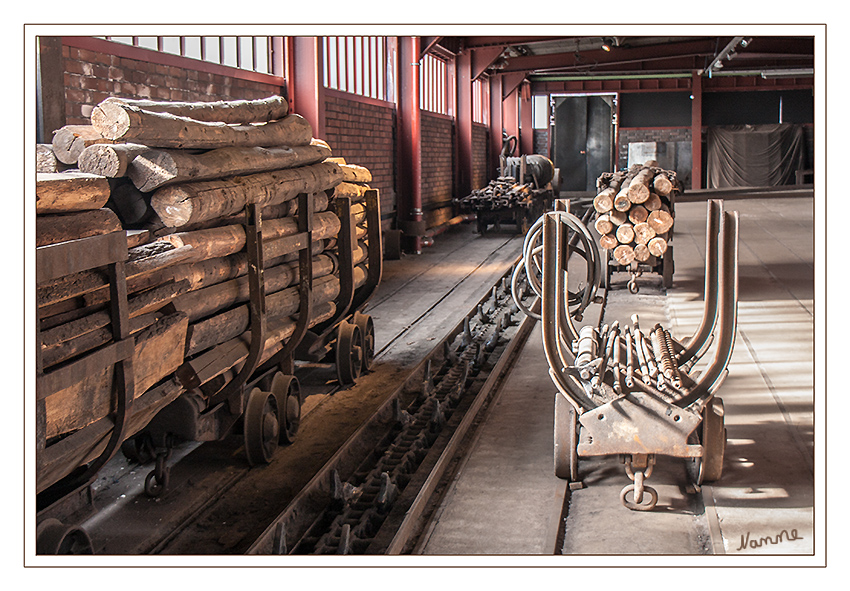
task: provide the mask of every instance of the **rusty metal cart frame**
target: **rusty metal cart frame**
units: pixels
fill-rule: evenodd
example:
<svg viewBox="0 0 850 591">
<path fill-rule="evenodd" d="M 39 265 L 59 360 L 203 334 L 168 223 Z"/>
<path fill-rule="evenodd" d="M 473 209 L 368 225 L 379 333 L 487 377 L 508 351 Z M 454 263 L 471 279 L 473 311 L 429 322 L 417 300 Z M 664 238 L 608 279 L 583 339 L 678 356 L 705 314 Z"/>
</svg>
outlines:
<svg viewBox="0 0 850 591">
<path fill-rule="evenodd" d="M 558 390 L 555 396 L 554 462 L 557 476 L 578 482 L 578 461 L 580 457 L 617 455 L 625 462 L 627 475 L 635 482 L 621 491 L 622 504 L 633 510 L 651 510 L 657 502 L 657 492 L 643 483 L 651 474 L 656 455 L 686 458 L 694 462 L 696 484 L 721 478 L 725 445 L 724 409 L 721 398 L 714 396 L 726 373 L 736 333 L 738 286 L 737 273 L 738 213 L 723 213 L 720 201 L 708 202 L 706 277 L 703 321 L 695 334 L 684 344 L 676 341 L 658 325 L 645 338 L 634 316 L 634 330 L 625 330 L 624 338 L 615 322 L 601 337 L 592 325 L 577 330 L 566 311 L 565 289 L 569 251 L 563 212 L 546 213 L 543 223 L 542 327 L 545 354 L 550 367 L 550 375 Z M 695 381 L 686 373 L 711 347 L 714 340 L 714 357 Z M 650 378 L 652 366 L 658 379 Z"/>
</svg>

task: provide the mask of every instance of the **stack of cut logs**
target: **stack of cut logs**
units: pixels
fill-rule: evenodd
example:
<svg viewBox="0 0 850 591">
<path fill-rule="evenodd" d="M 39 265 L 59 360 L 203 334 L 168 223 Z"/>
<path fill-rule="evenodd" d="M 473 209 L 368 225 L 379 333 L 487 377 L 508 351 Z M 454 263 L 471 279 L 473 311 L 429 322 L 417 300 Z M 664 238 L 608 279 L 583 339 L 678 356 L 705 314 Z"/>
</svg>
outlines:
<svg viewBox="0 0 850 591">
<path fill-rule="evenodd" d="M 671 198 L 678 189 L 676 172 L 639 164 L 632 166 L 629 170 L 603 174 L 597 180 L 598 192 L 592 203 L 597 215 L 593 225 L 600 236 L 599 243 L 602 248 L 612 251 L 614 261 L 620 265 L 627 266 L 634 262 L 652 264 L 666 252 L 674 220 L 674 215 Z"/>
<path fill-rule="evenodd" d="M 139 388 L 137 368 L 135 396 L 176 370 L 183 387 L 198 387 L 221 375 L 247 357 L 250 344 L 245 216 L 246 203 L 261 205 L 263 277 L 265 288 L 266 336 L 262 361 L 271 357 L 294 331 L 299 311 L 299 249 L 313 249 L 312 326 L 333 316 L 340 287 L 336 239 L 341 225 L 332 205 L 337 194 L 361 200 L 371 178 L 368 170 L 331 158 L 330 146 L 314 137 L 306 119 L 288 112 L 288 104 L 281 96 L 261 100 L 202 103 L 173 103 L 110 98 L 93 109 L 90 126 L 67 126 L 55 132 L 53 146 L 38 146 L 37 241 L 39 246 L 115 231 L 126 231 L 130 256 L 125 265 L 131 329 L 139 349 L 142 332 L 164 322 L 183 327 L 169 347 L 158 347 L 150 360 L 149 379 Z M 108 280 L 100 270 L 78 272 L 37 286 L 43 369 L 83 354 L 110 340 L 108 305 L 110 296 Z M 303 244 L 297 218 L 298 194 L 313 194 L 312 245 Z M 355 286 L 365 281 L 365 244 L 355 252 Z M 362 227 L 366 207 L 359 202 L 352 212 Z M 361 241 L 366 230 L 357 230 Z"/>
</svg>

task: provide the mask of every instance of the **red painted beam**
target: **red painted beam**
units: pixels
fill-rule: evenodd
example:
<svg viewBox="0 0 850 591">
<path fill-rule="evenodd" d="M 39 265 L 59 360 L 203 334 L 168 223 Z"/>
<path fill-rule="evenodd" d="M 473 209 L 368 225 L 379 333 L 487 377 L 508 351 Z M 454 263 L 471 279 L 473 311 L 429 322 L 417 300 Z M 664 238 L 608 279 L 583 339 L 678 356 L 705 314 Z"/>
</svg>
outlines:
<svg viewBox="0 0 850 591">
<path fill-rule="evenodd" d="M 289 85 L 293 111 L 301 115 L 311 124 L 314 137 L 321 138 L 325 137 L 325 109 L 324 82 L 321 75 L 321 65 L 323 61 L 323 46 L 321 37 L 292 37 L 291 42 L 291 51 L 289 52 L 291 81 Z"/>
<path fill-rule="evenodd" d="M 398 42 L 399 57 L 398 62 L 399 95 L 397 111 L 399 136 L 399 192 L 397 205 L 399 225 L 403 230 L 407 229 L 404 248 L 417 254 L 421 253 L 421 237 L 424 233 L 424 228 L 416 228 L 423 223 L 422 196 L 422 159 L 421 136 L 421 115 L 419 102 L 420 86 L 420 60 L 421 42 L 419 37 L 399 37 Z"/>
<path fill-rule="evenodd" d="M 477 79 L 485 72 L 487 68 L 491 66 L 502 53 L 504 46 L 494 46 L 472 51 L 472 80 Z"/>
<path fill-rule="evenodd" d="M 520 116 L 520 125 L 519 154 L 534 155 L 532 114 L 532 105 L 530 83 L 524 81 L 519 88 Z"/>
<path fill-rule="evenodd" d="M 471 185 L 473 173 L 472 152 L 473 133 L 472 68 L 473 53 L 469 51 L 464 51 L 456 57 L 457 110 L 456 121 L 457 128 L 458 174 L 457 191 L 459 197 L 469 195 L 473 188 Z"/>
<path fill-rule="evenodd" d="M 489 125 L 490 139 L 490 157 L 491 171 L 499 170 L 500 163 L 499 158 L 502 147 L 502 139 L 503 123 L 502 76 L 492 76 L 489 78 L 490 90 L 490 120 Z"/>
</svg>

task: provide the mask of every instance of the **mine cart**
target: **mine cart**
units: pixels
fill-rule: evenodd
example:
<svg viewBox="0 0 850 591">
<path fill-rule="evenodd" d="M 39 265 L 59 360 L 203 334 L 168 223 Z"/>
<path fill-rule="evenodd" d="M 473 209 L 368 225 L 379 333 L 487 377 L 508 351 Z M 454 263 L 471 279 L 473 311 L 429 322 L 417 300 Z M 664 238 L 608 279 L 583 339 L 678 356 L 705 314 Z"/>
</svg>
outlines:
<svg viewBox="0 0 850 591">
<path fill-rule="evenodd" d="M 658 499 L 657 492 L 644 483 L 651 474 L 656 456 L 669 456 L 687 459 L 697 484 L 721 478 L 726 439 L 723 402 L 716 394 L 723 380 L 731 356 L 736 328 L 738 213 L 722 212 L 722 202 L 712 200 L 708 205 L 704 315 L 700 326 L 690 339 L 679 343 L 663 326 L 643 327 L 635 314 L 630 326 L 620 326 L 617 321 L 602 326 L 588 325 L 579 328 L 573 323 L 566 291 L 569 232 L 580 228 L 580 220 L 565 210 L 545 214 L 542 226 L 542 258 L 541 313 L 545 354 L 550 367 L 550 375 L 558 390 L 555 396 L 554 461 L 556 476 L 578 483 L 580 459 L 597 456 L 619 456 L 632 482 L 621 491 L 621 502 L 631 510 L 652 510 Z M 699 372 L 694 371 L 695 364 L 712 348 L 715 354 Z"/>
<path fill-rule="evenodd" d="M 491 182 L 486 187 L 474 191 L 468 196 L 454 200 L 462 213 L 472 213 L 476 215 L 478 232 L 482 234 L 492 225 L 499 229 L 503 223 L 514 224 L 520 233 L 525 234 L 533 222 L 539 218 L 544 212 L 552 209 L 553 200 L 557 197 L 559 182 L 559 172 L 548 158 L 538 155 L 506 158 L 499 177 Z"/>
</svg>

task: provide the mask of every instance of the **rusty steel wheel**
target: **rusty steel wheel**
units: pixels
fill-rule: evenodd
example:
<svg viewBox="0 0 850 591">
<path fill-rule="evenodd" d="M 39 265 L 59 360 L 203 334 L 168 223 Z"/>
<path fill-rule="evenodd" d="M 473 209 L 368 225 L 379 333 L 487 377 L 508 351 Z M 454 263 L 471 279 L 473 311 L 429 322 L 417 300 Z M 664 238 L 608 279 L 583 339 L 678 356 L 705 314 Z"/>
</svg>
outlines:
<svg viewBox="0 0 850 591">
<path fill-rule="evenodd" d="M 36 553 L 43 555 L 90 555 L 94 554 L 92 543 L 87 533 L 81 528 L 65 525 L 55 518 L 49 518 L 38 524 L 36 534 Z"/>
<path fill-rule="evenodd" d="M 554 442 L 554 459 L 555 473 L 558 478 L 566 479 L 572 482 L 578 482 L 577 425 L 577 417 L 576 410 L 563 394 L 556 392 L 555 397 Z"/>
<path fill-rule="evenodd" d="M 341 385 L 345 386 L 354 384 L 361 372 L 363 364 L 363 352 L 364 348 L 362 334 L 359 327 L 355 324 L 344 321 L 339 324 L 336 348 L 336 366 L 338 379 Z"/>
<path fill-rule="evenodd" d="M 699 463 L 698 470 L 697 484 L 719 480 L 722 475 L 726 444 L 725 411 L 721 398 L 714 397 L 703 410 L 703 420 L 699 429 L 700 439 L 703 449 L 703 455 Z"/>
<path fill-rule="evenodd" d="M 250 393 L 243 418 L 244 428 L 244 442 L 247 459 L 251 465 L 266 464 L 270 462 L 278 446 L 280 435 L 280 424 L 278 407 L 276 397 L 271 393 L 255 388 Z"/>
<path fill-rule="evenodd" d="M 303 401 L 299 382 L 295 376 L 277 372 L 272 380 L 271 391 L 275 398 L 277 407 L 280 411 L 280 443 L 293 443 L 300 425 L 301 415 L 301 409 Z"/>
<path fill-rule="evenodd" d="M 371 316 L 357 312 L 354 316 L 354 322 L 360 330 L 363 340 L 362 369 L 366 371 L 370 370 L 374 359 L 375 351 L 375 330 L 373 320 Z"/>
</svg>

